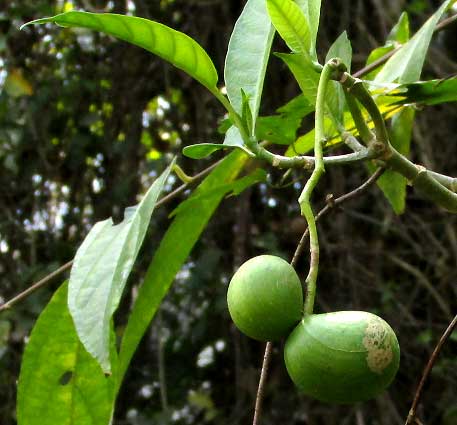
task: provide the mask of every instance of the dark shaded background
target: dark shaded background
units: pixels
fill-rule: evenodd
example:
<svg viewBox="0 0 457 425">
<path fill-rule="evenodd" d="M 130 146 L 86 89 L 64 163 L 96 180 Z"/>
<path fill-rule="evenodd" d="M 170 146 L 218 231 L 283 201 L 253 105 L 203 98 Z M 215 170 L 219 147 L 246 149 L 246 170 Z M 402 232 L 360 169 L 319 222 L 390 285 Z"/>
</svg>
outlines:
<svg viewBox="0 0 457 425">
<path fill-rule="evenodd" d="M 30 27 L 20 33 L 18 26 L 31 19 L 54 14 L 63 1 L 0 1 L 0 179 L 0 301 L 8 299 L 70 259 L 93 223 L 112 215 L 119 220 L 125 207 L 132 204 L 183 145 L 222 140 L 216 129 L 224 111 L 208 92 L 182 73 L 140 49 L 96 33 L 63 30 L 53 26 Z M 242 336 L 230 322 L 224 296 L 231 274 L 245 259 L 260 253 L 274 253 L 290 258 L 305 226 L 295 203 L 299 192 L 292 187 L 279 190 L 263 184 L 223 203 L 174 285 L 136 355 L 120 395 L 115 424 L 249 424 L 251 419 L 263 346 Z M 368 194 L 321 221 L 322 261 L 317 310 L 364 309 L 380 314 L 396 329 L 402 349 L 402 367 L 389 392 L 375 400 L 359 406 L 334 407 L 299 396 L 285 373 L 280 346 L 275 349 L 265 402 L 263 424 L 358 424 L 403 425 L 419 375 L 439 336 L 457 310 L 457 216 L 444 213 L 409 191 L 406 214 L 395 216 L 380 191 L 374 187 Z M 105 1 L 73 1 L 75 7 L 91 11 L 130 12 L 171 25 L 197 39 L 212 56 L 221 76 L 229 35 L 244 2 L 219 0 Z M 324 1 L 319 36 L 319 51 L 321 58 L 335 38 L 346 28 L 354 50 L 353 70 L 361 68 L 368 53 L 383 41 L 403 9 L 409 10 L 413 29 L 417 29 L 441 2 L 384 0 Z M 36 319 L 60 281 L 56 281 L 0 317 L 0 424 L 14 424 L 16 384 L 24 342 Z M 456 106 L 431 107 L 419 112 L 414 130 L 412 159 L 434 170 L 457 176 Z M 427 424 L 457 425 L 457 336 L 447 344 L 428 384 L 420 411 Z M 176 201 L 156 213 L 141 255 L 130 281 L 131 293 L 126 295 L 116 318 L 121 332 L 127 317 L 131 299 L 157 245 Z M 457 71 L 457 25 L 435 37 L 423 77 L 446 77 Z M 298 93 L 298 87 L 279 60 L 271 58 L 262 113 L 268 114 Z M 332 168 L 326 175 L 315 198 L 320 206 L 327 193 L 341 194 L 360 184 L 367 174 L 363 165 L 349 168 Z M 179 156 L 179 162 L 189 174 L 200 171 L 220 156 L 216 155 L 207 161 L 193 161 Z M 307 265 L 304 258 L 298 270 L 304 277 Z M 274 49 L 285 50 L 278 39 Z"/>
</svg>

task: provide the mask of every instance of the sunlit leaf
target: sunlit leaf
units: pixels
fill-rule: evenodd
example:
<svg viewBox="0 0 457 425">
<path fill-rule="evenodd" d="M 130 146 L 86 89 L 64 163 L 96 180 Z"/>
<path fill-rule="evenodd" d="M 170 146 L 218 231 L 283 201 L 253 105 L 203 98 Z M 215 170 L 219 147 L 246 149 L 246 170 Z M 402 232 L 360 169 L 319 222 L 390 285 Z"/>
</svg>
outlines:
<svg viewBox="0 0 457 425">
<path fill-rule="evenodd" d="M 310 33 L 311 49 L 311 55 L 313 59 L 316 59 L 316 42 L 319 25 L 321 4 L 321 0 L 295 0 L 307 19 Z"/>
<path fill-rule="evenodd" d="M 162 300 L 167 293 L 176 275 L 186 260 L 188 256 L 217 207 L 225 195 L 225 193 L 216 192 L 213 196 L 195 204 L 191 211 L 185 211 L 181 214 L 177 214 L 161 242 L 149 267 L 129 319 L 122 341 L 120 355 L 120 376 L 124 376 L 134 352 L 149 324 L 156 312 Z M 233 152 L 217 167 L 209 174 L 196 190 L 190 199 L 195 196 L 200 196 L 222 184 L 233 182 L 246 163 L 248 157 L 241 152 Z"/>
<path fill-rule="evenodd" d="M 264 0 L 248 0 L 234 27 L 229 43 L 224 72 L 227 94 L 231 103 L 237 112 L 241 115 L 242 103 L 241 89 L 247 95 L 252 113 L 254 126 L 258 114 L 268 60 L 274 34 L 274 30 L 267 12 Z"/>
<path fill-rule="evenodd" d="M 114 346 L 114 336 L 111 330 L 111 356 L 113 363 L 113 375 L 106 377 L 95 360 L 84 348 L 78 338 L 67 304 L 67 284 L 63 284 L 55 294 L 36 322 L 23 355 L 18 387 L 17 408 L 18 425 L 109 425 L 114 402 L 117 356 Z"/>
<path fill-rule="evenodd" d="M 289 47 L 291 51 L 309 57 L 311 49 L 311 38 L 308 20 L 298 5 L 292 0 L 266 0 L 267 8 L 273 24 L 280 35 Z"/>
<path fill-rule="evenodd" d="M 410 37 L 410 33 L 409 18 L 407 12 L 403 12 L 400 16 L 398 21 L 392 29 L 387 38 L 387 41 L 395 43 L 404 44 L 409 41 Z"/>
<path fill-rule="evenodd" d="M 76 254 L 71 272 L 68 295 L 68 305 L 81 341 L 85 347 L 98 361 L 104 372 L 110 372 L 111 368 L 109 353 L 109 330 L 112 316 L 119 304 L 122 293 L 129 275 L 144 239 L 154 207 L 171 170 L 171 165 L 155 181 L 142 200 L 137 206 L 126 209 L 124 220 L 115 226 L 111 219 L 96 223 L 83 242 Z"/>
<path fill-rule="evenodd" d="M 375 78 L 375 82 L 383 82 L 385 83 L 397 81 L 401 83 L 409 83 L 417 81 L 419 79 L 432 36 L 435 28 L 439 20 L 449 4 L 450 0 L 446 0 L 441 6 L 427 21 L 415 35 L 399 50 L 390 58 Z"/>
<path fill-rule="evenodd" d="M 203 48 L 194 40 L 185 34 L 159 23 L 138 17 L 106 13 L 92 13 L 80 11 L 72 11 L 51 17 L 39 19 L 29 22 L 23 26 L 34 24 L 55 23 L 64 27 L 84 27 L 102 32 L 118 38 L 143 48 L 161 57 L 178 68 L 184 71 L 212 91 L 216 90 L 218 75 L 213 63 Z"/>
</svg>

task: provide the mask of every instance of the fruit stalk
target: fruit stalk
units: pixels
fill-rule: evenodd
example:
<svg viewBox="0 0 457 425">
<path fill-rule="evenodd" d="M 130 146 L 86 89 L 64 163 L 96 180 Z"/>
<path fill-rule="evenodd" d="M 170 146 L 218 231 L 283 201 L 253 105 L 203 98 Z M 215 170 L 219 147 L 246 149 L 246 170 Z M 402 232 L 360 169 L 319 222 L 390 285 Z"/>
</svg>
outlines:
<svg viewBox="0 0 457 425">
<path fill-rule="evenodd" d="M 318 182 L 325 171 L 323 156 L 323 145 L 326 141 L 325 136 L 324 124 L 325 96 L 332 73 L 339 65 L 339 61 L 334 58 L 325 64 L 321 74 L 318 87 L 315 114 L 315 139 L 314 152 L 315 160 L 314 169 L 304 188 L 299 200 L 301 211 L 307 222 L 309 231 L 310 243 L 310 266 L 308 275 L 306 281 L 307 294 L 305 299 L 304 310 L 305 315 L 309 315 L 313 313 L 319 264 L 319 244 L 316 224 L 313 211 L 310 202 L 310 198 L 313 191 Z"/>
</svg>

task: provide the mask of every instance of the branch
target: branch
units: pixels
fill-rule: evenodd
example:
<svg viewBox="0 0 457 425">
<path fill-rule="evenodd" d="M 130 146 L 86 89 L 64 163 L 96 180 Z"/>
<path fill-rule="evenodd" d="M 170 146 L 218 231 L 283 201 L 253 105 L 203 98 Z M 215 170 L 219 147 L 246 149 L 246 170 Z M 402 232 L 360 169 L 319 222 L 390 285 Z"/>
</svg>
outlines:
<svg viewBox="0 0 457 425">
<path fill-rule="evenodd" d="M 405 425 L 409 425 L 414 423 L 412 422 L 416 420 L 416 414 L 417 408 L 422 392 L 424 386 L 427 379 L 431 372 L 438 357 L 443 346 L 456 327 L 457 325 L 457 314 L 449 325 L 437 344 L 425 368 L 421 379 L 416 391 L 413 402 L 406 421 Z"/>
<path fill-rule="evenodd" d="M 267 378 L 273 345 L 272 342 L 267 342 L 264 354 L 263 362 L 261 372 L 255 404 L 255 408 L 253 421 L 253 425 L 257 425 L 259 424 L 262 407 L 262 404 L 264 397 L 266 380 Z"/>
<path fill-rule="evenodd" d="M 447 187 L 455 188 L 455 179 L 440 174 L 437 180 L 425 167 L 413 163 L 391 146 L 385 122 L 373 98 L 361 80 L 355 78 L 346 72 L 335 77 L 341 83 L 345 90 L 354 96 L 368 112 L 374 122 L 377 141 L 373 143 L 379 150 L 379 159 L 383 160 L 388 167 L 406 177 L 413 186 L 426 197 L 438 205 L 453 213 L 457 213 L 457 193 Z M 446 180 L 446 186 L 440 182 Z"/>
<path fill-rule="evenodd" d="M 328 213 L 336 207 L 361 195 L 369 189 L 379 178 L 385 170 L 382 167 L 377 169 L 373 175 L 361 185 L 352 191 L 336 199 L 331 196 L 327 197 L 328 201 L 326 206 L 318 212 L 315 218 L 316 223 L 323 216 Z M 268 370 L 271 358 L 272 343 L 268 342 L 266 346 L 264 356 L 259 383 L 256 399 L 254 416 L 252 425 L 259 425 L 263 399 L 264 399 L 265 387 Z M 309 233 L 309 229 L 307 227 L 296 249 L 290 264 L 295 268 L 302 253 L 305 248 Z"/>
<path fill-rule="evenodd" d="M 10 300 L 0 305 L 0 313 L 10 308 L 27 297 L 33 293 L 37 290 L 49 283 L 52 279 L 67 270 L 70 269 L 73 263 L 73 260 L 65 264 L 42 279 L 37 282 L 33 284 L 27 289 L 16 296 Z"/>
<path fill-rule="evenodd" d="M 43 287 L 47 284 L 54 278 L 71 268 L 73 261 L 73 259 L 34 284 L 33 284 L 28 288 L 11 299 L 0 305 L 0 313 L 9 309 L 30 295 L 37 290 Z M 192 184 L 200 180 L 212 171 L 215 167 L 219 165 L 222 160 L 220 160 L 200 172 L 191 178 L 189 182 L 183 184 L 157 202 L 155 208 L 158 208 L 164 205 L 176 197 L 185 190 Z"/>
<path fill-rule="evenodd" d="M 327 90 L 333 71 L 338 68 L 339 62 L 333 59 L 326 63 L 320 76 L 317 93 L 315 113 L 315 141 L 314 145 L 315 165 L 314 169 L 310 177 L 307 181 L 298 201 L 300 205 L 301 211 L 307 222 L 308 226 L 310 242 L 310 266 L 308 275 L 306 279 L 306 293 L 304 311 L 305 315 L 311 315 L 313 311 L 318 273 L 319 263 L 319 244 L 316 224 L 310 200 L 313 191 L 325 171 L 323 156 L 323 146 L 326 141 L 324 123 L 325 99 Z"/>
</svg>

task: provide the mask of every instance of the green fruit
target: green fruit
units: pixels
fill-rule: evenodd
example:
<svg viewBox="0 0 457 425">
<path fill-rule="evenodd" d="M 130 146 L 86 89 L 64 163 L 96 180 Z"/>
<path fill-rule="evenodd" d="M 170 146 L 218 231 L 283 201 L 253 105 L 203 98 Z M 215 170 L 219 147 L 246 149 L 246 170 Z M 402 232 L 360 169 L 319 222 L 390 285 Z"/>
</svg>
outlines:
<svg viewBox="0 0 457 425">
<path fill-rule="evenodd" d="M 388 387 L 393 380 L 399 367 L 400 353 L 399 345 L 394 331 L 384 320 L 371 313 L 358 311 L 343 311 L 333 313 L 312 315 L 304 318 L 297 326 L 287 339 L 284 352 L 286 367 L 291 379 L 302 392 L 318 400 L 333 403 L 353 403 L 374 398 Z"/>
<path fill-rule="evenodd" d="M 249 260 L 240 267 L 231 280 L 228 291 L 227 297 L 229 312 L 236 326 L 244 333 L 252 338 L 262 341 L 274 341 L 286 336 L 302 317 L 303 297 L 300 280 L 292 266 L 280 257 L 268 255 L 262 255 Z"/>
</svg>

